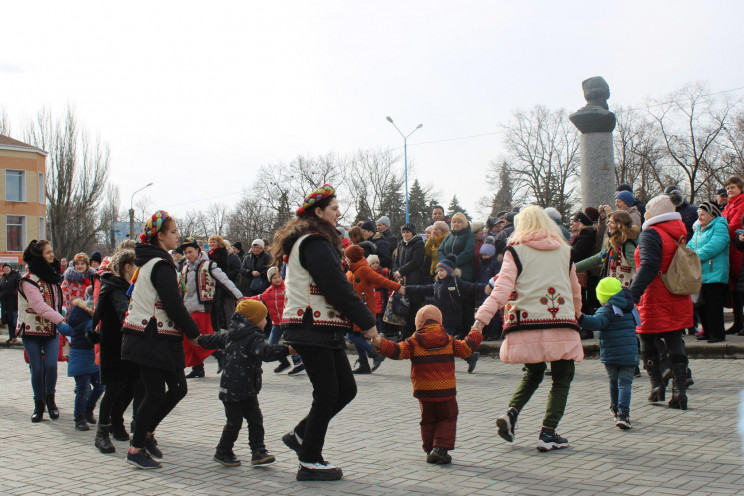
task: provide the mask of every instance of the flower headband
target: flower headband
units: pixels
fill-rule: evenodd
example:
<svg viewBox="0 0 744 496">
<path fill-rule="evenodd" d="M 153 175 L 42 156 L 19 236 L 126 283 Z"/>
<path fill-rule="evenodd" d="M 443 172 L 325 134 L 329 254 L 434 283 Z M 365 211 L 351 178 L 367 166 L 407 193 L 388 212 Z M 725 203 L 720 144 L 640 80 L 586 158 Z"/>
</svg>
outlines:
<svg viewBox="0 0 744 496">
<path fill-rule="evenodd" d="M 165 221 L 170 216 L 167 212 L 159 209 L 147 222 L 145 226 L 144 231 L 140 236 L 140 240 L 142 243 L 146 243 L 155 237 L 158 232 L 160 232 Z"/>
<path fill-rule="evenodd" d="M 322 188 L 316 190 L 309 195 L 305 198 L 302 206 L 296 210 L 296 215 L 299 216 L 304 214 L 307 210 L 317 203 L 335 194 L 335 189 L 331 186 L 325 183 Z"/>
</svg>

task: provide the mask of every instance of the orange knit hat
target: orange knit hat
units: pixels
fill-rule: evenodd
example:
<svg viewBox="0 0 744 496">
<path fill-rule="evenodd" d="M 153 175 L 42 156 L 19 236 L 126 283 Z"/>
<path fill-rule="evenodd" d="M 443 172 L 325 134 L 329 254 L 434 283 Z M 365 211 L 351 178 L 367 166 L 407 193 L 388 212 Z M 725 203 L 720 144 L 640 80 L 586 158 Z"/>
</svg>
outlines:
<svg viewBox="0 0 744 496">
<path fill-rule="evenodd" d="M 424 305 L 417 313 L 415 319 L 415 328 L 420 329 L 424 325 L 426 321 L 433 320 L 441 324 L 443 319 L 440 309 L 433 305 Z"/>
</svg>

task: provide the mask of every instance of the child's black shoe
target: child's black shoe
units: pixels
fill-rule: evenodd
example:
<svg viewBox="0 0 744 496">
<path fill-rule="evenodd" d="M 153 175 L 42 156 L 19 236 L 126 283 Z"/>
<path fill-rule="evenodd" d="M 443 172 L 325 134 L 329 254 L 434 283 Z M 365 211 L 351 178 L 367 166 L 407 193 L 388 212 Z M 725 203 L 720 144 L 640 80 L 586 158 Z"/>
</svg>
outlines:
<svg viewBox="0 0 744 496">
<path fill-rule="evenodd" d="M 619 428 L 624 430 L 631 429 L 632 425 L 629 416 L 629 414 L 625 413 L 619 413 L 616 418 L 616 426 Z"/>
<path fill-rule="evenodd" d="M 139 469 L 156 469 L 161 467 L 161 464 L 155 460 L 153 460 L 145 450 L 141 450 L 141 451 L 133 453 L 131 451 L 127 453 L 126 462 L 131 465 Z"/>
<path fill-rule="evenodd" d="M 82 431 L 86 431 L 90 430 L 90 428 L 84 416 L 80 415 L 74 419 L 75 425 L 75 430 Z"/>
<path fill-rule="evenodd" d="M 275 457 L 269 454 L 265 448 L 257 450 L 252 453 L 251 465 L 267 465 L 272 463 L 275 461 Z"/>
<path fill-rule="evenodd" d="M 426 459 L 427 463 L 436 464 L 447 464 L 451 463 L 451 456 L 447 454 L 447 449 L 439 447 L 434 447 L 430 453 L 428 454 Z"/>
<path fill-rule="evenodd" d="M 241 465 L 241 461 L 231 452 L 225 452 L 217 451 L 213 457 L 213 461 L 214 460 L 226 467 L 233 467 Z"/>
</svg>

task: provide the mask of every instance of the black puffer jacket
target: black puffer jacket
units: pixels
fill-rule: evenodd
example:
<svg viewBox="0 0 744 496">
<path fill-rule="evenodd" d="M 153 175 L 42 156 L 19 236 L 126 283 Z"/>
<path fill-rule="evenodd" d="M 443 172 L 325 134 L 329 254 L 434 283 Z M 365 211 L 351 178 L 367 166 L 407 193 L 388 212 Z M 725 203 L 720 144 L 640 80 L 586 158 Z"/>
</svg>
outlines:
<svg viewBox="0 0 744 496">
<path fill-rule="evenodd" d="M 264 336 L 260 329 L 238 312 L 232 316 L 231 326 L 228 332 L 216 335 L 203 335 L 198 338 L 199 345 L 207 349 L 220 349 L 225 350 L 223 361 L 223 370 L 220 382 L 219 398 L 224 402 L 240 402 L 259 394 L 262 384 L 262 362 L 268 362 L 275 361 L 287 356 L 289 352 L 287 346 L 269 345 L 264 340 Z"/>
<path fill-rule="evenodd" d="M 592 227 L 582 228 L 575 238 L 571 246 L 571 263 L 576 263 L 590 257 L 590 256 L 594 254 L 594 249 L 596 244 L 597 230 Z"/>
<path fill-rule="evenodd" d="M 126 294 L 130 284 L 122 278 L 116 276 L 109 272 L 101 276 L 102 286 L 93 318 L 93 325 L 94 329 L 100 321 L 100 356 L 101 378 L 104 385 L 125 380 L 135 371 L 132 363 L 121 359 L 122 341 L 122 324 L 129 305 L 129 298 Z"/>
<path fill-rule="evenodd" d="M 258 257 L 249 250 L 244 256 L 240 270 L 241 275 L 242 274 L 240 290 L 247 296 L 252 296 L 260 293 L 268 287 L 269 282 L 267 278 L 267 273 L 268 269 L 271 265 L 272 259 L 271 255 L 264 250 Z M 254 292 L 249 289 L 255 276 L 253 275 L 253 271 L 260 272 L 258 277 L 262 278 L 262 288 L 259 292 Z"/>
<path fill-rule="evenodd" d="M 12 312 L 17 311 L 18 305 L 18 283 L 20 279 L 20 275 L 19 272 L 11 269 L 11 272 L 6 275 L 4 273 L 0 279 L 0 302 L 3 312 L 7 311 Z"/>
<path fill-rule="evenodd" d="M 175 268 L 170 255 L 160 247 L 140 243 L 135 246 L 135 264 L 140 268 L 153 258 L 164 259 L 153 266 L 150 283 L 154 286 L 168 316 L 189 339 L 198 338 L 200 330 L 189 314 L 185 307 L 181 296 Z M 180 370 L 186 367 L 182 337 L 161 336 L 157 332 L 155 318 L 151 318 L 145 328 L 144 333 L 123 327 L 122 358 L 140 364 L 166 370 Z M 136 283 L 142 284 L 143 280 Z"/>
<path fill-rule="evenodd" d="M 420 284 L 423 280 L 423 273 L 425 254 L 425 245 L 421 237 L 415 235 L 407 242 L 403 241 L 398 245 L 396 258 L 393 267 L 393 272 L 397 272 L 406 278 L 404 283 L 413 285 Z"/>
<path fill-rule="evenodd" d="M 421 285 L 405 286 L 406 295 L 425 297 L 430 297 L 428 302 L 439 308 L 442 313 L 443 319 L 442 325 L 446 327 L 455 327 L 461 325 L 462 319 L 462 300 L 465 295 L 475 295 L 480 292 L 484 292 L 486 284 L 468 282 L 458 277 L 448 276 L 441 280 L 438 280 L 431 284 Z"/>
</svg>

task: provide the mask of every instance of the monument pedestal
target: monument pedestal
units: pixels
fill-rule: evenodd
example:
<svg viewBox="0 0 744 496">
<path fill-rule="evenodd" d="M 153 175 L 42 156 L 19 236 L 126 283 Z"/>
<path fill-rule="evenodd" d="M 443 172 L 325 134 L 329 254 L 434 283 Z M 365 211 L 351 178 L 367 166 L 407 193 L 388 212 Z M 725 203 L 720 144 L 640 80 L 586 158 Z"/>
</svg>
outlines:
<svg viewBox="0 0 744 496">
<path fill-rule="evenodd" d="M 580 158 L 582 205 L 582 209 L 591 206 L 596 208 L 601 205 L 610 205 L 614 207 L 614 199 L 616 186 L 615 175 L 613 138 L 612 132 L 593 132 L 580 135 Z"/>
</svg>

